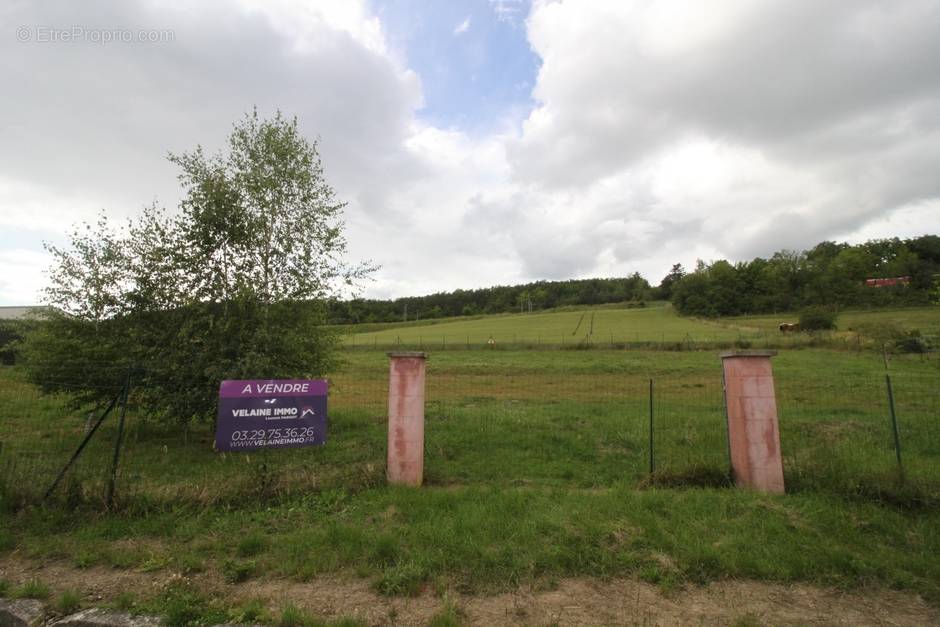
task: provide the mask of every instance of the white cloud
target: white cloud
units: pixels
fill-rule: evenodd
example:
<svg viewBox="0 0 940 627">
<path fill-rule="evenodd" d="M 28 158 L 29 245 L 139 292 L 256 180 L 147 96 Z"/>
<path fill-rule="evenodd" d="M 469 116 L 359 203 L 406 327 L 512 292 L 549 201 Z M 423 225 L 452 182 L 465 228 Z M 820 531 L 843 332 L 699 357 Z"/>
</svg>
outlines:
<svg viewBox="0 0 940 627">
<path fill-rule="evenodd" d="M 31 305 L 38 302 L 40 288 L 45 284 L 44 270 L 48 262 L 46 255 L 34 250 L 13 248 L 0 250 L 0 266 L 3 270 L 0 274 L 0 293 L 3 297 L 3 304 L 12 305 Z"/>
<path fill-rule="evenodd" d="M 524 14 L 526 5 L 526 0 L 490 0 L 490 5 L 500 22 L 506 22 L 514 25 L 517 24 Z"/>
<path fill-rule="evenodd" d="M 464 33 L 468 31 L 471 24 L 471 20 L 470 16 L 468 16 L 455 27 L 453 31 L 454 35 L 459 35 Z"/>
<path fill-rule="evenodd" d="M 4 7 L 4 23 L 88 28 L 171 29 L 174 41 L 156 44 L 18 43 L 13 36 L 0 38 L 0 81 L 17 97 L 0 99 L 0 117 L 9 121 L 0 150 L 0 224 L 9 229 L 38 231 L 31 248 L 38 248 L 38 239 L 56 239 L 70 225 L 103 209 L 116 218 L 131 214 L 155 200 L 173 208 L 180 195 L 175 168 L 165 160 L 166 153 L 190 150 L 200 143 L 212 151 L 221 145 L 234 122 L 256 105 L 265 116 L 279 108 L 289 115 L 297 115 L 307 136 L 318 138 L 328 178 L 350 205 L 349 212 L 383 216 L 388 190 L 422 175 L 422 166 L 405 146 L 422 96 L 419 79 L 386 51 L 378 22 L 365 11 L 365 3 L 258 3 L 241 11 L 219 1 L 179 6 L 155 2 L 51 2 Z M 0 302 L 12 298 L 0 291 Z"/>
<path fill-rule="evenodd" d="M 655 284 L 676 261 L 767 255 L 780 248 L 805 248 L 825 239 L 915 235 L 940 229 L 940 7 L 931 0 L 788 2 L 738 0 L 706 5 L 697 2 L 537 1 L 528 12 L 525 2 L 490 1 L 499 18 L 525 25 L 531 46 L 541 60 L 531 111 L 505 113 L 506 126 L 488 136 L 470 136 L 456 128 L 436 128 L 421 121 L 422 82 L 387 45 L 381 24 L 365 2 L 242 1 L 237 7 L 218 1 L 184 5 L 154 0 L 121 3 L 55 1 L 4 8 L 5 23 L 174 29 L 172 44 L 124 46 L 22 44 L 0 37 L 0 81 L 17 97 L 0 99 L 0 118 L 9 120 L 0 149 L 0 229 L 57 238 L 74 219 L 86 219 L 101 208 L 120 216 L 154 200 L 173 206 L 178 192 L 174 169 L 162 158 L 166 152 L 219 146 L 233 122 L 253 105 L 297 115 L 307 135 L 319 138 L 327 177 L 348 202 L 347 221 L 352 258 L 370 258 L 384 265 L 367 294 L 386 297 L 531 280 L 641 272 Z M 0 302 L 18 302 L 33 289 L 41 252 L 0 239 Z M 469 17 L 454 29 L 457 36 L 471 26 Z"/>
<path fill-rule="evenodd" d="M 886 6 L 878 2 L 734 2 L 704 5 L 690 2 L 536 2 L 527 21 L 529 39 L 543 62 L 533 94 L 539 103 L 523 124 L 522 134 L 507 147 L 516 182 L 553 198 L 568 198 L 586 224 L 625 224 L 627 245 L 612 245 L 613 254 L 597 253 L 595 267 L 622 273 L 633 267 L 668 269 L 671 260 L 689 263 L 702 254 L 739 258 L 769 254 L 782 247 L 806 248 L 823 239 L 857 231 L 873 220 L 887 228 L 885 217 L 911 204 L 940 197 L 940 180 L 928 173 L 940 170 L 940 70 L 940 7 L 934 2 L 911 0 Z M 572 225 L 560 219 L 542 227 L 565 241 L 572 237 Z M 940 230 L 940 214 L 927 218 L 923 230 Z M 545 265 L 545 251 L 527 253 Z M 592 232 L 587 225 L 577 230 L 582 237 Z M 593 233 L 591 242 L 603 242 L 603 237 Z"/>
</svg>

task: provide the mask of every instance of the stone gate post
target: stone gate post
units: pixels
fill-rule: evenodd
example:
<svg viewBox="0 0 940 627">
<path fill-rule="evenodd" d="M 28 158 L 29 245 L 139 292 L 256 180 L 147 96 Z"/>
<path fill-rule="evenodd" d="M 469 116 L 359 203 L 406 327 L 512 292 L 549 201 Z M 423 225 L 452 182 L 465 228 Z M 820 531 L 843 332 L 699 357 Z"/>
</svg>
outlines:
<svg viewBox="0 0 940 627">
<path fill-rule="evenodd" d="M 770 359 L 777 352 L 753 350 L 725 352 L 720 355 L 722 361 L 730 456 L 736 485 L 771 493 L 784 493 L 784 480 L 774 382 Z"/>
<path fill-rule="evenodd" d="M 394 352 L 388 354 L 390 359 L 388 410 L 388 430 L 387 479 L 390 484 L 421 486 L 423 479 L 424 447 L 424 417 L 426 354 L 422 352 Z"/>
</svg>

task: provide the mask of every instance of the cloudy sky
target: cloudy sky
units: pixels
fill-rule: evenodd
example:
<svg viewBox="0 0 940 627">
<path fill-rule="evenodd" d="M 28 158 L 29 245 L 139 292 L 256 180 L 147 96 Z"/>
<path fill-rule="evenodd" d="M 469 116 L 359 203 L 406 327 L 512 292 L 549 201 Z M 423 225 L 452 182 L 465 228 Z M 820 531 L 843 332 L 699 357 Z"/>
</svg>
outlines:
<svg viewBox="0 0 940 627">
<path fill-rule="evenodd" d="M 806 248 L 824 239 L 851 240 L 940 232 L 940 3 L 935 0 L 746 0 L 700 1 L 350 0 L 334 1 L 4 0 L 0 7 L 0 304 L 34 304 L 48 260 L 41 242 L 63 243 L 66 229 L 103 209 L 113 216 L 129 216 L 153 201 L 174 208 L 179 199 L 176 171 L 164 156 L 200 146 L 219 149 L 234 122 L 253 107 L 296 115 L 309 138 L 319 137 L 327 178 L 348 203 L 346 219 L 351 259 L 371 259 L 383 266 L 364 294 L 381 298 L 542 279 L 625 275 L 638 270 L 655 285 L 675 262 L 765 256 L 781 248 Z"/>
</svg>

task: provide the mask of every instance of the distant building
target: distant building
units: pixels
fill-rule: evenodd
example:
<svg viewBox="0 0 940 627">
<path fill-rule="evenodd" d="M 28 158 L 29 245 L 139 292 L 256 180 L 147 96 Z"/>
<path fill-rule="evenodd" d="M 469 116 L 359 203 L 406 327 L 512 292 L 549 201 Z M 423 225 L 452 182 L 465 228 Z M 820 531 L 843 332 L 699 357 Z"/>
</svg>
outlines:
<svg viewBox="0 0 940 627">
<path fill-rule="evenodd" d="M 909 285 L 911 279 L 908 275 L 903 277 L 885 278 L 879 278 L 867 279 L 864 284 L 869 287 L 883 287 L 899 285 Z"/>
</svg>

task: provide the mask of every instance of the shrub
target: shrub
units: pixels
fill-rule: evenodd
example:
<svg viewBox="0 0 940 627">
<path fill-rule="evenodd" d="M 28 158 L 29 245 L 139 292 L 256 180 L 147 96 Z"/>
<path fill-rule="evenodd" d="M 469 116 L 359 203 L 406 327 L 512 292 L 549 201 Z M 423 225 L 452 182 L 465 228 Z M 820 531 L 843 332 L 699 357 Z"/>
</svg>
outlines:
<svg viewBox="0 0 940 627">
<path fill-rule="evenodd" d="M 834 310 L 823 307 L 811 307 L 802 311 L 799 318 L 800 329 L 803 331 L 833 330 L 837 328 L 836 322 L 837 314 Z"/>
<path fill-rule="evenodd" d="M 913 329 L 903 336 L 894 341 L 895 348 L 900 352 L 905 353 L 923 354 L 929 352 L 931 347 L 929 341 L 921 333 L 918 329 Z"/>
</svg>

